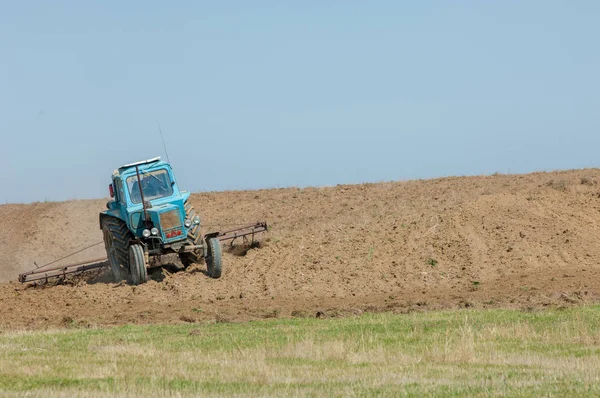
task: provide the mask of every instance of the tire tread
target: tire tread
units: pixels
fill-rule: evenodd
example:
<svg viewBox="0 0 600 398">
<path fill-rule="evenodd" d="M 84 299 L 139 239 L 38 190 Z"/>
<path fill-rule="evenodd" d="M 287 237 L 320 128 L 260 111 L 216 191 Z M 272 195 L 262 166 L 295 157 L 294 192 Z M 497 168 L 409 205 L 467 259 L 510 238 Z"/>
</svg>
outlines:
<svg viewBox="0 0 600 398">
<path fill-rule="evenodd" d="M 103 230 L 108 232 L 112 237 L 117 259 L 119 263 L 119 267 L 125 272 L 129 270 L 129 253 L 128 253 L 130 240 L 133 239 L 133 235 L 129 230 L 124 221 L 114 217 L 106 217 L 102 222 Z M 108 256 L 108 242 L 105 241 L 105 247 Z M 120 275 L 114 275 L 113 271 L 113 275 L 118 279 Z M 110 262 L 110 255 L 109 260 Z"/>
</svg>

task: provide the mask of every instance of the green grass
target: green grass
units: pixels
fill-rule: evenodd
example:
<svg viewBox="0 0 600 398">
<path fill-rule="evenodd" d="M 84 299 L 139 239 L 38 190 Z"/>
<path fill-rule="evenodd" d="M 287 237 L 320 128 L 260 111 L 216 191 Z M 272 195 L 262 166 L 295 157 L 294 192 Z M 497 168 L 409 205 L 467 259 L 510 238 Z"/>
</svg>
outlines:
<svg viewBox="0 0 600 398">
<path fill-rule="evenodd" d="M 55 396 L 192 396 L 197 395 L 408 396 L 600 396 L 600 306 L 532 313 L 506 310 L 465 310 L 450 312 L 413 313 L 408 315 L 368 314 L 358 317 L 338 319 L 291 319 L 241 323 L 129 326 L 99 329 L 70 329 L 50 331 L 3 331 L 0 335 L 0 395 Z"/>
</svg>

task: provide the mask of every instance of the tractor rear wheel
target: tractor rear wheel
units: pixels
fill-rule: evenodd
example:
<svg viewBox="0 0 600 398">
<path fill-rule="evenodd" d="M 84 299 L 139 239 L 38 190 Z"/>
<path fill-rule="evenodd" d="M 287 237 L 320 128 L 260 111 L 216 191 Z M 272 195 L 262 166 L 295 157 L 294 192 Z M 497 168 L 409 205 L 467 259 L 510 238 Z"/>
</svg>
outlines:
<svg viewBox="0 0 600 398">
<path fill-rule="evenodd" d="M 207 240 L 207 257 L 206 255 L 207 272 L 208 276 L 215 279 L 220 278 L 222 271 L 222 257 L 220 241 L 216 238 L 211 238 Z"/>
<path fill-rule="evenodd" d="M 203 250 L 194 250 L 194 251 L 182 253 L 179 256 L 180 260 L 185 268 L 189 266 L 194 263 L 200 263 L 203 258 Z M 187 240 L 186 245 L 191 245 L 196 246 L 202 244 L 200 229 L 200 224 L 193 224 L 187 232 Z M 185 201 L 184 207 L 186 212 L 186 218 L 193 221 L 196 216 L 196 213 L 193 207 L 189 201 Z"/>
<path fill-rule="evenodd" d="M 128 278 L 129 271 L 129 254 L 128 256 L 129 243 L 133 236 L 123 221 L 113 217 L 108 217 L 103 220 L 102 225 L 103 237 L 106 251 L 113 277 L 118 282 Z"/>
<path fill-rule="evenodd" d="M 135 285 L 146 283 L 148 279 L 147 273 L 147 269 L 144 250 L 142 245 L 138 244 L 134 244 L 129 247 L 129 265 L 132 284 Z"/>
</svg>

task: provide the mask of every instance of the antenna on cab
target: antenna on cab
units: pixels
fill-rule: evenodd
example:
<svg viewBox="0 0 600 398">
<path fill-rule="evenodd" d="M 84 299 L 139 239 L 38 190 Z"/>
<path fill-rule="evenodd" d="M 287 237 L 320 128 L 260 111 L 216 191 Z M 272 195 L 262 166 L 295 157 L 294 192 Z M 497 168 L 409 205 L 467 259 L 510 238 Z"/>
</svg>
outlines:
<svg viewBox="0 0 600 398">
<path fill-rule="evenodd" d="M 167 150 L 167 148 L 164 139 L 161 127 L 159 122 L 157 120 L 157 124 L 161 138 L 163 145 L 166 157 L 169 164 L 171 163 L 169 157 Z"/>
</svg>

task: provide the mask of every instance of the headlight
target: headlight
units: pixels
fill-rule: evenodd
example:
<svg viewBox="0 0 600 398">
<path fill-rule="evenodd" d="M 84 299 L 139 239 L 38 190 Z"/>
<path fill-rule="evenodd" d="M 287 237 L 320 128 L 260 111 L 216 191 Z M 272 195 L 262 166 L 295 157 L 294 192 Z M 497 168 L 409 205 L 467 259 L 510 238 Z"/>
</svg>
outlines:
<svg viewBox="0 0 600 398">
<path fill-rule="evenodd" d="M 199 216 L 196 215 L 193 220 L 194 224 L 200 224 L 200 220 Z"/>
<path fill-rule="evenodd" d="M 158 231 L 159 232 L 157 228 L 155 228 L 155 227 L 151 229 L 151 234 L 154 236 L 158 235 Z"/>
<path fill-rule="evenodd" d="M 188 228 L 192 225 L 192 221 L 189 219 L 185 219 L 184 224 L 186 228 Z"/>
<path fill-rule="evenodd" d="M 151 233 L 151 231 L 147 229 L 144 229 L 142 233 L 143 237 L 146 238 L 150 237 Z"/>
</svg>

